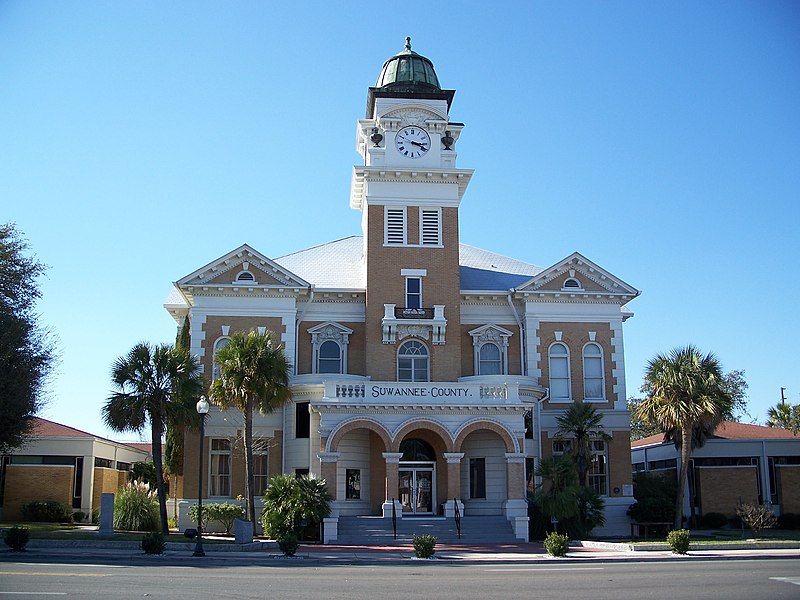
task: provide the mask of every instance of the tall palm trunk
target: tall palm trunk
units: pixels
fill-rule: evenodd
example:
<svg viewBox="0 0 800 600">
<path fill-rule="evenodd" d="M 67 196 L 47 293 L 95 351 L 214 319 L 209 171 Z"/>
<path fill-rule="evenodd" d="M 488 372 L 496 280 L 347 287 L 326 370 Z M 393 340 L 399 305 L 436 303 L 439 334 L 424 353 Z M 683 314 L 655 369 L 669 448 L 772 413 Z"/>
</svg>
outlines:
<svg viewBox="0 0 800 600">
<path fill-rule="evenodd" d="M 253 439 L 252 426 L 253 402 L 249 398 L 246 404 L 244 437 L 245 451 L 245 464 L 246 476 L 245 483 L 246 487 L 247 509 L 248 519 L 252 522 L 255 528 L 256 519 L 255 517 L 254 494 L 253 457 Z"/>
<path fill-rule="evenodd" d="M 163 462 L 161 442 L 162 432 L 162 425 L 160 420 L 151 415 L 152 430 L 151 444 L 152 442 L 153 461 L 156 478 L 156 485 L 159 505 L 161 524 L 161 530 L 164 535 L 168 535 L 168 522 L 166 500 L 166 491 L 164 486 L 163 473 Z"/>
<path fill-rule="evenodd" d="M 681 429 L 681 462 L 675 510 L 675 519 L 674 528 L 678 529 L 682 528 L 683 514 L 683 502 L 686 489 L 689 462 L 691 450 L 691 440 L 692 426 L 685 424 Z"/>
</svg>

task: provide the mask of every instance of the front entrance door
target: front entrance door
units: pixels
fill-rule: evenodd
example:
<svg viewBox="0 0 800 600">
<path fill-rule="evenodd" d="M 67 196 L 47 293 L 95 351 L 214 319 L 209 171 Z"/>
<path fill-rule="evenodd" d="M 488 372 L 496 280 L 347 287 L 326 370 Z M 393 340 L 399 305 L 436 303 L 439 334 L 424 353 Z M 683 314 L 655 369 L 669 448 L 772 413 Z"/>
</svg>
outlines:
<svg viewBox="0 0 800 600">
<path fill-rule="evenodd" d="M 399 496 L 402 506 L 403 513 L 416 514 L 432 514 L 435 503 L 435 489 L 434 466 L 418 466 L 406 467 L 402 465 L 399 471 Z"/>
</svg>

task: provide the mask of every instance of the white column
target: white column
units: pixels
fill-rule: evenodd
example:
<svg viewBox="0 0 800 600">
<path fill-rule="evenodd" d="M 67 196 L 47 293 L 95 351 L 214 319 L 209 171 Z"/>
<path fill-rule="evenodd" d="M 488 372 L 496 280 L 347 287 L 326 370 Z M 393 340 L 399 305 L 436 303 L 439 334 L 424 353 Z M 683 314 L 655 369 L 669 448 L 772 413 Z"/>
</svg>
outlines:
<svg viewBox="0 0 800 600">
<path fill-rule="evenodd" d="M 448 496 L 443 504 L 445 518 L 454 518 L 456 505 L 461 515 L 464 516 L 464 506 L 462 500 L 457 498 L 460 496 L 461 480 L 461 461 L 466 454 L 462 452 L 456 453 L 446 453 L 442 453 L 447 463 L 447 492 Z"/>
</svg>

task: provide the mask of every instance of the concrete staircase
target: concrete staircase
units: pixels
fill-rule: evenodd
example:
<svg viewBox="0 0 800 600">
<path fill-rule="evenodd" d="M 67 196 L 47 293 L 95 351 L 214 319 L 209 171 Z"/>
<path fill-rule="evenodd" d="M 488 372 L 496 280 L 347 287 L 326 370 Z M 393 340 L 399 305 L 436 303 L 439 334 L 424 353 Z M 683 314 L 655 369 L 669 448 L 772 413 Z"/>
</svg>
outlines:
<svg viewBox="0 0 800 600">
<path fill-rule="evenodd" d="M 339 518 L 337 540 L 331 543 L 346 545 L 406 545 L 411 543 L 413 534 L 430 534 L 436 537 L 439 544 L 475 544 L 516 543 L 520 541 L 515 538 L 510 522 L 504 516 L 478 516 L 462 517 L 462 538 L 458 539 L 454 519 L 438 517 L 406 517 L 397 520 L 397 540 L 393 535 L 391 518 L 384 518 L 376 516 L 343 516 Z"/>
</svg>

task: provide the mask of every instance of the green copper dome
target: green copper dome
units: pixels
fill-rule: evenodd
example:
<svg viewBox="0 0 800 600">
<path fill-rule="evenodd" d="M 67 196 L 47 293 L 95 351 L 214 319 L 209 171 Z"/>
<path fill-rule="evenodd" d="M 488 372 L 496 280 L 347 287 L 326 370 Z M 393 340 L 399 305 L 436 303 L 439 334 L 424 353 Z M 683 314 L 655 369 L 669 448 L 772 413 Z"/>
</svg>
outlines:
<svg viewBox="0 0 800 600">
<path fill-rule="evenodd" d="M 376 83 L 376 88 L 388 90 L 399 89 L 411 91 L 437 91 L 441 90 L 432 62 L 427 58 L 411 50 L 411 38 L 407 36 L 404 50 L 387 60 L 384 64 Z"/>
</svg>

